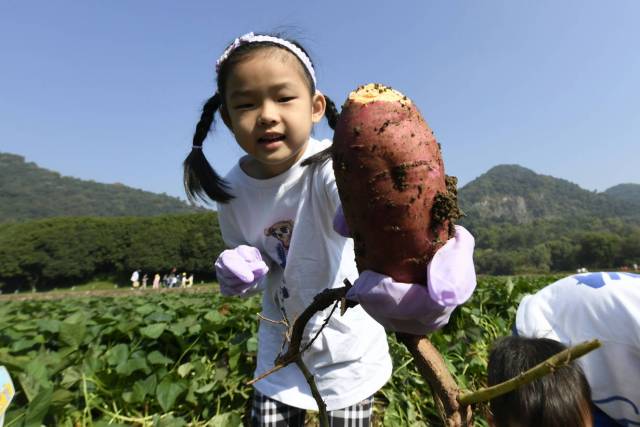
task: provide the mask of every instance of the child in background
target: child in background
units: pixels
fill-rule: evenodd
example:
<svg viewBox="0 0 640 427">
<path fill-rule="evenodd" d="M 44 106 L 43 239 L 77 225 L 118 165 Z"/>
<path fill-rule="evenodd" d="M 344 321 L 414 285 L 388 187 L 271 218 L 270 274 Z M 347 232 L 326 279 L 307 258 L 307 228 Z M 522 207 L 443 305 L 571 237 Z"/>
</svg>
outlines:
<svg viewBox="0 0 640 427">
<path fill-rule="evenodd" d="M 603 346 L 576 360 L 584 372 L 591 388 L 594 407 L 594 426 L 630 425 L 640 425 L 640 275 L 626 272 L 593 272 L 568 276 L 549 285 L 532 295 L 525 296 L 518 307 L 515 328 L 518 336 L 549 338 L 569 346 L 588 340 L 599 339 Z"/>
<path fill-rule="evenodd" d="M 214 263 L 222 294 L 244 296 L 263 291 L 262 316 L 269 320 L 259 323 L 256 377 L 272 368 L 277 357 L 287 346 L 287 329 L 322 289 L 341 287 L 345 278 L 357 283 L 358 273 L 354 262 L 353 241 L 333 231 L 333 217 L 340 203 L 331 162 L 321 153 L 332 145 L 329 140 L 319 141 L 310 137 L 312 129 L 325 115 L 332 129 L 338 119 L 334 103 L 317 90 L 315 72 L 309 56 L 298 43 L 276 36 L 249 33 L 235 40 L 217 61 L 217 92 L 206 102 L 193 139 L 193 147 L 185 162 L 185 187 L 189 198 L 218 201 L 218 218 L 223 239 L 229 248 Z M 369 425 L 374 393 L 386 383 L 391 373 L 391 363 L 384 328 L 366 313 L 361 305 L 346 311 L 343 317 L 335 313 L 310 347 L 303 354 L 303 360 L 313 375 L 328 410 L 332 425 Z M 307 383 L 297 366 L 291 365 L 256 382 L 251 415 L 253 425 L 303 425 L 306 409 L 318 410 Z M 202 154 L 202 146 L 218 111 L 240 147 L 247 153 L 223 179 L 215 173 Z M 309 342 L 321 328 L 330 310 L 314 315 L 305 329 L 303 342 Z M 453 307 L 435 304 L 430 312 L 432 329 L 444 325 Z M 386 275 L 365 282 L 378 284 Z"/>
<path fill-rule="evenodd" d="M 555 369 L 547 375 L 490 401 L 490 411 L 489 422 L 492 427 L 588 427 L 592 426 L 591 405 L 591 390 L 582 370 L 576 362 Z M 490 353 L 488 365 L 488 384 L 492 386 L 515 377 L 565 349 L 564 345 L 554 340 L 543 338 L 528 338 L 513 336 L 502 338 L 495 343 Z"/>
</svg>

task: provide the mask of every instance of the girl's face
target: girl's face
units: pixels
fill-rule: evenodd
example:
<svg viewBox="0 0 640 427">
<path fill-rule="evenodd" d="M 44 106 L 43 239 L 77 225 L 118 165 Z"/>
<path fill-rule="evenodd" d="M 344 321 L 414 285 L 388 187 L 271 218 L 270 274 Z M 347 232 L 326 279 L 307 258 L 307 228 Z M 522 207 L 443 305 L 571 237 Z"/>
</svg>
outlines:
<svg viewBox="0 0 640 427">
<path fill-rule="evenodd" d="M 323 117 L 326 104 L 324 97 L 318 91 L 311 97 L 309 88 L 302 66 L 294 55 L 281 49 L 261 49 L 234 66 L 225 83 L 225 96 L 222 116 L 225 123 L 233 133 L 237 142 L 250 157 L 241 163 L 241 167 L 249 176 L 262 179 L 273 177 L 286 171 L 301 158 L 307 145 L 313 124 L 318 122 Z"/>
</svg>

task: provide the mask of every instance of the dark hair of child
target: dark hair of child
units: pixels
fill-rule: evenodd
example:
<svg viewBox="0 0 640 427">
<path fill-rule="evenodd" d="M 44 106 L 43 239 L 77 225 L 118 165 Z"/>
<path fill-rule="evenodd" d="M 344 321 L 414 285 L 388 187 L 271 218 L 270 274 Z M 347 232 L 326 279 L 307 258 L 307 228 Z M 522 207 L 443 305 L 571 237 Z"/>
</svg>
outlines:
<svg viewBox="0 0 640 427">
<path fill-rule="evenodd" d="M 508 393 L 491 400 L 490 405 L 494 426 L 499 427 L 517 426 L 522 427 L 548 427 L 591 426 L 591 390 L 583 371 L 577 363 L 573 362 L 556 369 L 551 373 Z M 490 352 L 488 366 L 488 384 L 495 385 L 515 377 L 563 350 L 567 347 L 559 342 L 544 338 L 529 338 L 509 335 L 495 342 Z"/>
<path fill-rule="evenodd" d="M 183 180 L 187 196 L 190 201 L 195 202 L 198 198 L 206 203 L 208 199 L 225 204 L 233 198 L 228 185 L 215 171 L 206 159 L 202 150 L 202 146 L 215 120 L 215 113 L 224 107 L 223 102 L 225 98 L 225 83 L 234 66 L 259 50 L 270 49 L 281 49 L 289 52 L 287 48 L 276 43 L 264 42 L 245 43 L 233 50 L 226 60 L 222 63 L 217 76 L 217 92 L 205 102 L 200 119 L 197 124 L 193 139 L 193 147 L 190 153 L 184 161 L 184 175 Z M 338 112 L 333 102 L 325 95 L 326 103 L 325 116 L 331 128 L 334 129 L 338 116 Z M 298 59 L 311 95 L 315 94 L 316 89 L 313 79 L 302 62 Z M 325 150 L 303 161 L 303 165 L 325 160 L 330 157 L 329 151 Z M 306 51 L 297 41 L 283 37 L 278 34 L 263 34 L 280 38 L 288 41 L 299 48 L 310 58 Z"/>
</svg>

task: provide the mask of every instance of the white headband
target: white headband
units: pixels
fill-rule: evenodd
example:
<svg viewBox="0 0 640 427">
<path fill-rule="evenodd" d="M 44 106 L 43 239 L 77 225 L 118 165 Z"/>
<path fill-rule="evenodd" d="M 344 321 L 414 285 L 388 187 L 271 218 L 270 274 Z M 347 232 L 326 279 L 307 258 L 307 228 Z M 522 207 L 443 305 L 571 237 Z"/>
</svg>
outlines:
<svg viewBox="0 0 640 427">
<path fill-rule="evenodd" d="M 302 50 L 289 41 L 276 37 L 261 35 L 256 36 L 252 31 L 238 38 L 227 48 L 216 62 L 216 72 L 219 72 L 222 64 L 236 48 L 242 45 L 257 42 L 272 42 L 285 47 L 297 56 L 299 60 L 303 63 L 313 80 L 314 86 L 317 86 L 315 74 L 313 67 L 309 58 Z"/>
</svg>

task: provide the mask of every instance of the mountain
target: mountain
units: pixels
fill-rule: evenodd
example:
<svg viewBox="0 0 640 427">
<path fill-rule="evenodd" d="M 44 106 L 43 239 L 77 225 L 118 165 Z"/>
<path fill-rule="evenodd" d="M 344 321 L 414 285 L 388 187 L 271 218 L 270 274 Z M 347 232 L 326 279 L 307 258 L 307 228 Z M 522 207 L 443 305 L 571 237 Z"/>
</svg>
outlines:
<svg viewBox="0 0 640 427">
<path fill-rule="evenodd" d="M 103 184 L 60 175 L 59 173 L 42 168 L 31 162 L 26 162 L 22 156 L 0 152 L 0 222 L 9 221 L 18 221 L 41 218 L 67 216 L 148 216 L 175 213 L 201 212 L 205 209 L 191 206 L 180 199 L 163 194 L 157 194 L 128 187 L 122 184 Z"/>
<path fill-rule="evenodd" d="M 610 196 L 619 200 L 623 200 L 629 202 L 633 204 L 638 208 L 640 208 L 640 184 L 627 183 L 625 184 L 620 184 L 612 187 L 604 191 L 604 193 Z"/>
<path fill-rule="evenodd" d="M 566 180 L 538 174 L 531 170 L 517 165 L 500 165 L 494 167 L 459 190 L 459 200 L 461 208 L 467 215 L 463 223 L 471 221 L 476 224 L 495 221 L 516 224 L 527 224 L 537 220 L 565 220 L 585 218 L 616 218 L 640 220 L 640 214 L 634 202 L 640 194 L 634 192 L 640 190 L 640 185 L 634 184 L 613 187 L 603 193 L 592 192 L 581 188 L 577 185 Z M 629 188 L 634 191 L 622 191 Z"/>
</svg>

